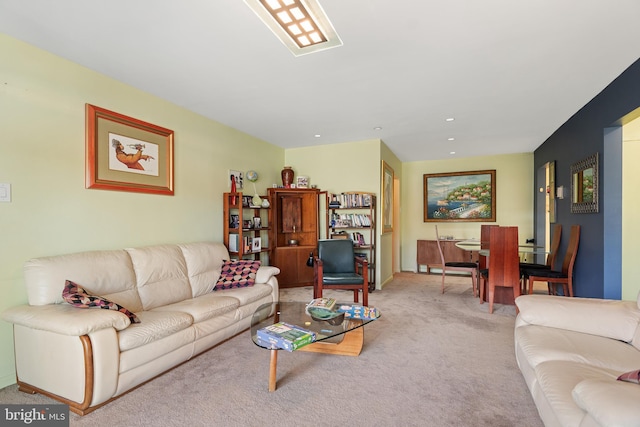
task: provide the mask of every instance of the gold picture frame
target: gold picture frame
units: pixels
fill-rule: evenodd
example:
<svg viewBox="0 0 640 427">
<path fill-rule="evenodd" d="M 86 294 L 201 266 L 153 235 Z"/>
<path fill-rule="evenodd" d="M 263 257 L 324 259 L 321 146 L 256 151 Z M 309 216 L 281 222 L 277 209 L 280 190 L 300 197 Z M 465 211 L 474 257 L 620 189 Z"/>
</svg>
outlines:
<svg viewBox="0 0 640 427">
<path fill-rule="evenodd" d="M 393 207 L 394 193 L 393 195 L 394 187 L 394 170 L 390 165 L 383 160 L 382 165 L 381 193 L 382 197 L 382 233 L 393 232 Z"/>
<path fill-rule="evenodd" d="M 174 195 L 174 131 L 89 104 L 86 104 L 86 150 L 85 183 L 86 188 L 168 195 Z"/>
<path fill-rule="evenodd" d="M 424 222 L 496 222 L 496 170 L 481 170 L 474 171 L 427 174 L 423 174 L 424 198 Z"/>
</svg>

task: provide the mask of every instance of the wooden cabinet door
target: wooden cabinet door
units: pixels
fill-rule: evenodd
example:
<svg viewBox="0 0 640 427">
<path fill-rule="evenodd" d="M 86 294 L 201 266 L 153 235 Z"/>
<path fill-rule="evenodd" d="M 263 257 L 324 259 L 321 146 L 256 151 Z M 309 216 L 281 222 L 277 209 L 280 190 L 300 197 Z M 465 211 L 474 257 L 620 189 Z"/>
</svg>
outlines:
<svg viewBox="0 0 640 427">
<path fill-rule="evenodd" d="M 281 271 L 277 278 L 280 286 L 283 288 L 313 285 L 314 272 L 313 267 L 308 267 L 306 263 L 310 252 L 314 251 L 315 247 L 302 247 L 288 247 L 276 248 L 274 257 L 275 257 L 274 265 L 277 265 Z"/>
</svg>

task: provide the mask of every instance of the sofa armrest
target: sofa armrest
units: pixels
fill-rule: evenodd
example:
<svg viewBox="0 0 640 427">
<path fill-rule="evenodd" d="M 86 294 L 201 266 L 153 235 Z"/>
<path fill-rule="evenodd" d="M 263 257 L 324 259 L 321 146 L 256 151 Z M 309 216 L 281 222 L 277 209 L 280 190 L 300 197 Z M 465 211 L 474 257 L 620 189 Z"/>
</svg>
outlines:
<svg viewBox="0 0 640 427">
<path fill-rule="evenodd" d="M 126 315 L 117 311 L 95 308 L 77 308 L 67 304 L 50 304 L 48 305 L 36 306 L 24 305 L 11 308 L 2 313 L 2 319 L 8 322 L 34 329 L 53 332 L 64 335 L 75 336 L 87 335 L 93 332 L 108 328 L 113 328 L 120 331 L 130 325 L 130 320 Z"/>
<path fill-rule="evenodd" d="M 563 329 L 606 337 L 631 343 L 640 321 L 640 313 L 636 301 L 625 301 L 585 298 L 572 298 L 560 296 L 536 295 L 522 295 L 515 300 L 519 311 L 517 326 L 524 324 L 532 324 Z"/>
<path fill-rule="evenodd" d="M 640 402 L 640 386 L 636 384 L 609 379 L 590 379 L 582 381 L 575 386 L 572 392 L 573 399 L 578 406 L 585 411 L 602 426 L 639 426 L 640 415 L 638 411 L 638 402 Z"/>
<path fill-rule="evenodd" d="M 280 268 L 273 266 L 260 266 L 256 274 L 256 283 L 266 283 L 274 276 L 280 273 Z"/>
</svg>

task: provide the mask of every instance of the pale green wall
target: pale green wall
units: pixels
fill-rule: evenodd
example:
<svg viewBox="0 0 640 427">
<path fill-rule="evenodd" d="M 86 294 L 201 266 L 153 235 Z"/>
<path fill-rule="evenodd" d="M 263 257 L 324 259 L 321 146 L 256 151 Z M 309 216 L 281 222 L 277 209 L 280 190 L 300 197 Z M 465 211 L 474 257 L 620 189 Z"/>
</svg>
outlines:
<svg viewBox="0 0 640 427">
<path fill-rule="evenodd" d="M 452 235 L 457 238 L 480 238 L 480 222 L 458 222 L 444 223 L 424 222 L 423 207 L 423 174 L 496 169 L 496 206 L 497 216 L 495 224 L 506 226 L 519 226 L 519 240 L 533 237 L 534 226 L 533 219 L 534 208 L 533 181 L 533 153 L 518 154 L 432 161 L 410 162 L 403 163 L 402 200 L 401 216 L 402 230 L 402 271 L 416 271 L 416 252 L 417 240 L 436 238 L 434 225 L 438 225 L 440 235 Z"/>
<path fill-rule="evenodd" d="M 637 220 L 640 205 L 637 197 L 640 186 L 640 175 L 635 170 L 640 153 L 640 141 L 634 140 L 625 140 L 622 146 L 623 153 L 622 158 L 622 180 L 623 184 L 622 193 L 622 234 L 622 300 L 636 300 L 640 291 L 640 283 L 637 272 L 635 268 L 635 256 L 637 240 L 633 237 L 640 235 L 640 224 Z"/>
<path fill-rule="evenodd" d="M 378 193 L 380 171 L 371 166 L 380 162 L 380 141 L 375 139 L 362 141 L 287 149 L 285 153 L 285 163 L 293 168 L 296 176 L 303 175 L 310 177 L 310 184 L 317 185 L 319 189 L 335 193 L 350 191 L 363 191 Z"/>
<path fill-rule="evenodd" d="M 243 171 L 254 169 L 260 174 L 259 191 L 280 180 L 279 173 L 284 162 L 284 150 L 213 121 L 6 36 L 0 35 L 0 117 L 2 133 L 0 140 L 0 183 L 12 184 L 12 202 L 0 204 L 0 217 L 3 223 L 0 247 L 0 311 L 26 302 L 22 270 L 25 260 L 34 257 L 97 249 L 111 249 L 152 244 L 222 239 L 222 193 L 228 190 L 228 168 Z M 85 102 L 175 130 L 175 197 L 100 190 L 84 189 L 85 121 Z M 11 325 L 0 320 L 0 387 L 15 383 Z"/>
</svg>

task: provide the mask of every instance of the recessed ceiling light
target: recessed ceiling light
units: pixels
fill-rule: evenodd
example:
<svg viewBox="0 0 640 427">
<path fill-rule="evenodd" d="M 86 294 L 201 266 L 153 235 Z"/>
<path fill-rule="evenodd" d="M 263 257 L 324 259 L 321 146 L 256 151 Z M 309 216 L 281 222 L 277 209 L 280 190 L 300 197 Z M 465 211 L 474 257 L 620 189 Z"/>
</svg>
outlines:
<svg viewBox="0 0 640 427">
<path fill-rule="evenodd" d="M 450 118 L 446 118 L 445 121 L 450 122 L 456 120 L 452 117 L 448 117 Z"/>
<path fill-rule="evenodd" d="M 315 134 L 314 137 L 317 138 L 321 137 L 321 135 L 319 134 Z"/>
<path fill-rule="evenodd" d="M 290 50 L 296 56 L 340 46 L 343 43 L 317 0 L 243 0 Z"/>
<path fill-rule="evenodd" d="M 454 137 L 450 137 L 449 139 L 448 137 L 448 141 L 453 141 L 456 139 Z"/>
<path fill-rule="evenodd" d="M 382 127 L 377 126 L 377 127 L 372 128 L 377 131 L 382 130 Z"/>
<path fill-rule="evenodd" d="M 450 155 L 454 155 L 457 153 L 455 151 L 451 151 L 450 154 Z"/>
</svg>

